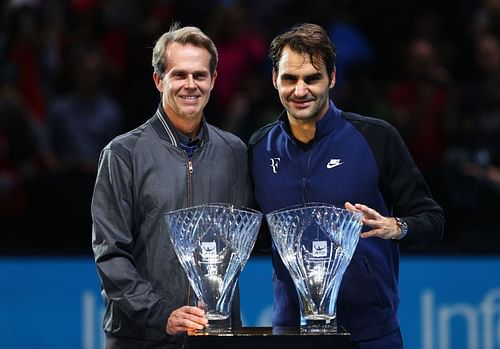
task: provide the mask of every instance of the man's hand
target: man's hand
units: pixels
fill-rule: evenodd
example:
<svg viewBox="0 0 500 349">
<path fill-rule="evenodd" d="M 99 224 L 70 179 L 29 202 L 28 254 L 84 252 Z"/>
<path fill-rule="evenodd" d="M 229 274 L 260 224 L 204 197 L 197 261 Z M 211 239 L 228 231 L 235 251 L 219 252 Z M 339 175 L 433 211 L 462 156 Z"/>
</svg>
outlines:
<svg viewBox="0 0 500 349">
<path fill-rule="evenodd" d="M 166 332 L 170 335 L 174 335 L 185 332 L 189 330 L 202 330 L 208 322 L 205 316 L 205 311 L 197 307 L 191 306 L 183 306 L 173 311 L 168 319 L 166 327 Z"/>
<path fill-rule="evenodd" d="M 345 202 L 345 207 L 347 210 L 360 212 L 363 214 L 362 223 L 367 226 L 372 228 L 372 229 L 360 234 L 360 237 L 364 238 L 373 237 L 378 237 L 384 239 L 398 239 L 401 235 L 401 230 L 395 218 L 391 217 L 385 217 L 381 215 L 375 210 L 365 205 L 361 204 L 352 204 L 349 202 Z"/>
</svg>

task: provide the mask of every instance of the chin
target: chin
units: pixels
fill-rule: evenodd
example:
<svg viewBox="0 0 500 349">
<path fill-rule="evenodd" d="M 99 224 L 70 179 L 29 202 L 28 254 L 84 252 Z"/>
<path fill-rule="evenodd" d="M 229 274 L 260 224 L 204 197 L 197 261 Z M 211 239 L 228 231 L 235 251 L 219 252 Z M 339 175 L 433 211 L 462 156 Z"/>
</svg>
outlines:
<svg viewBox="0 0 500 349">
<path fill-rule="evenodd" d="M 310 119 L 314 117 L 315 116 L 308 111 L 302 110 L 296 110 L 294 114 L 297 119 L 300 119 L 305 120 Z"/>
<path fill-rule="evenodd" d="M 200 117 L 202 115 L 202 111 L 198 109 L 197 110 L 193 110 L 187 111 L 182 112 L 182 115 L 187 118 L 192 119 L 194 119 Z"/>
</svg>

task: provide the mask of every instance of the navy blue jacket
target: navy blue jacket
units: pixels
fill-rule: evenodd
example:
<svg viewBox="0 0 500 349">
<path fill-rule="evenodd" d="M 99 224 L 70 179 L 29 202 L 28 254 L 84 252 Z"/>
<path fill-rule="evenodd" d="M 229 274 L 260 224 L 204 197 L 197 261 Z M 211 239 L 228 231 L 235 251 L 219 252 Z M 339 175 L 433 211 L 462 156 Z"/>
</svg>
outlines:
<svg viewBox="0 0 500 349">
<path fill-rule="evenodd" d="M 311 202 L 324 202 L 343 208 L 346 201 L 365 204 L 386 216 L 402 217 L 408 224 L 408 234 L 403 240 L 407 245 L 419 248 L 433 246 L 441 240 L 444 226 L 443 210 L 433 199 L 421 173 L 416 166 L 398 132 L 390 125 L 382 120 L 340 111 L 331 101 L 329 111 L 317 124 L 315 138 L 306 145 L 297 141 L 291 134 L 286 114 L 282 114 L 277 121 L 259 130 L 251 137 L 249 147 L 249 158 L 255 189 L 255 198 L 260 209 L 265 214 L 288 206 Z M 337 322 L 349 331 L 354 341 L 376 338 L 391 332 L 399 326 L 397 311 L 399 302 L 398 285 L 399 263 L 399 248 L 397 240 L 386 240 L 378 238 L 360 239 L 352 260 L 344 276 L 337 300 Z M 296 290 L 289 274 L 273 246 L 274 277 L 273 282 L 275 302 L 273 317 L 273 326 L 297 326 L 300 322 L 300 312 Z"/>
</svg>

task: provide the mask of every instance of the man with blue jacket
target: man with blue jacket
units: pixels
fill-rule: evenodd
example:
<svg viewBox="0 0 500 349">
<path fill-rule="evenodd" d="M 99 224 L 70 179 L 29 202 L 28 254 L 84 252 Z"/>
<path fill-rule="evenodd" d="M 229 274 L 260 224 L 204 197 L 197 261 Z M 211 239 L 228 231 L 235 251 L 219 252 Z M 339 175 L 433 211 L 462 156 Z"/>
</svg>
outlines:
<svg viewBox="0 0 500 349">
<path fill-rule="evenodd" d="M 285 110 L 277 121 L 258 130 L 250 139 L 249 156 L 257 204 L 264 213 L 294 205 L 312 202 L 322 202 L 362 212 L 364 228 L 355 254 L 344 276 L 337 302 L 337 318 L 339 325 L 350 331 L 353 344 L 356 348 L 403 348 L 397 315 L 398 304 L 399 242 L 403 241 L 409 246 L 420 248 L 434 246 L 442 238 L 444 223 L 443 210 L 433 199 L 425 182 L 397 131 L 385 121 L 342 111 L 329 99 L 329 90 L 335 86 L 335 47 L 322 27 L 312 24 L 302 24 L 276 37 L 271 43 L 270 54 L 273 66 L 273 82 Z M 273 250 L 274 279 L 273 283 L 275 303 L 272 326 L 296 326 L 300 324 L 300 310 L 296 291 L 291 278 L 274 247 Z"/>
</svg>

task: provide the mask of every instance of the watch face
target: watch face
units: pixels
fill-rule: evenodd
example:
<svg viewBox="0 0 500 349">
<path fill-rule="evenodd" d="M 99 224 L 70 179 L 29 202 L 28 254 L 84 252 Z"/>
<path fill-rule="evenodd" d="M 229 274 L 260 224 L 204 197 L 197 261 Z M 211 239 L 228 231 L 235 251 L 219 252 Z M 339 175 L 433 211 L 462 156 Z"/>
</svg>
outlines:
<svg viewBox="0 0 500 349">
<path fill-rule="evenodd" d="M 401 239 L 405 237 L 407 235 L 408 229 L 407 223 L 403 220 L 399 218 L 395 217 L 398 226 L 400 230 L 401 234 L 397 239 Z"/>
</svg>

